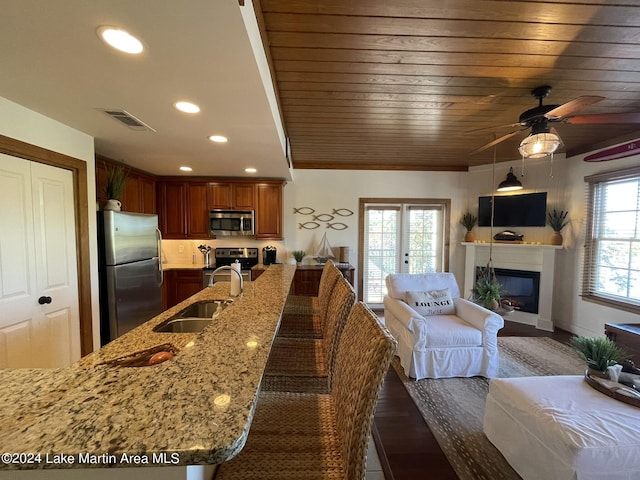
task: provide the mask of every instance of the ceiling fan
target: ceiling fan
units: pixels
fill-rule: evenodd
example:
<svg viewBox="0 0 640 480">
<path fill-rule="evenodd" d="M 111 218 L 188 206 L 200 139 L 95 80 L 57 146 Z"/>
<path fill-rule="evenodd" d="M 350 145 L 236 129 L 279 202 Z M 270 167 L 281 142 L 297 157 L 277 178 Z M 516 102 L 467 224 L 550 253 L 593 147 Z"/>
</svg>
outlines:
<svg viewBox="0 0 640 480">
<path fill-rule="evenodd" d="M 542 157 L 554 152 L 562 143 L 556 131 L 550 124 L 557 122 L 568 124 L 635 124 L 640 123 L 640 112 L 600 114 L 572 115 L 580 110 L 605 98 L 600 96 L 581 96 L 560 105 L 543 105 L 543 98 L 548 96 L 552 88 L 549 84 L 534 88 L 530 94 L 539 101 L 538 106 L 525 111 L 521 114 L 517 123 L 473 130 L 468 133 L 491 129 L 520 126 L 521 128 L 506 134 L 493 140 L 470 153 L 471 155 L 481 152 L 502 142 L 527 129 L 531 129 L 531 133 L 522 142 L 519 149 L 523 157 L 531 158 Z"/>
</svg>

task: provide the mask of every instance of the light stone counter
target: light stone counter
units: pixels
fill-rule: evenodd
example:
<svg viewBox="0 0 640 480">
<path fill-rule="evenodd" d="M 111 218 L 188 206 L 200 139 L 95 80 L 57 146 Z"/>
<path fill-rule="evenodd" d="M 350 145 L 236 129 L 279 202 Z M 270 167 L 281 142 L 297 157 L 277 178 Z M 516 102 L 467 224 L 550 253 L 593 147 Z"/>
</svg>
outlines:
<svg viewBox="0 0 640 480">
<path fill-rule="evenodd" d="M 139 455 L 144 459 L 157 461 L 154 465 L 177 465 L 218 464 L 236 455 L 244 445 L 253 414 L 262 375 L 295 271 L 295 266 L 273 265 L 254 282 L 246 282 L 244 293 L 222 312 L 210 326 L 198 334 L 155 333 L 151 329 L 188 304 L 202 300 L 227 298 L 230 284 L 223 281 L 203 290 L 66 369 L 34 369 L 0 370 L 0 451 L 41 455 L 34 463 L 0 462 L 0 470 L 59 468 L 80 468 L 135 465 L 121 463 L 122 454 Z M 110 367 L 101 363 L 164 343 L 170 343 L 180 351 L 172 360 L 149 367 Z M 74 463 L 45 463 L 66 460 Z"/>
</svg>

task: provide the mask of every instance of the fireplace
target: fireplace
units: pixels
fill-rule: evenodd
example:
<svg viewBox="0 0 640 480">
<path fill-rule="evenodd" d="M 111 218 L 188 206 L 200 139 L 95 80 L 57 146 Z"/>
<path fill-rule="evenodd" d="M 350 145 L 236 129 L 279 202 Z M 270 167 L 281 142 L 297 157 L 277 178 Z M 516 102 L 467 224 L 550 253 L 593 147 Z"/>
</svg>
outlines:
<svg viewBox="0 0 640 480">
<path fill-rule="evenodd" d="M 540 272 L 495 268 L 496 278 L 503 288 L 502 300 L 508 300 L 515 309 L 522 312 L 537 314 L 538 312 L 540 281 Z"/>
<path fill-rule="evenodd" d="M 552 315 L 554 300 L 554 278 L 556 253 L 561 250 L 561 246 L 531 244 L 505 244 L 501 243 L 487 244 L 479 242 L 465 243 L 465 269 L 464 292 L 472 292 L 478 266 L 486 266 L 490 261 L 498 275 L 498 279 L 509 292 L 503 296 L 511 299 L 513 303 L 520 304 L 519 308 L 508 314 L 508 320 L 534 326 L 539 329 L 549 331 L 554 331 Z"/>
</svg>

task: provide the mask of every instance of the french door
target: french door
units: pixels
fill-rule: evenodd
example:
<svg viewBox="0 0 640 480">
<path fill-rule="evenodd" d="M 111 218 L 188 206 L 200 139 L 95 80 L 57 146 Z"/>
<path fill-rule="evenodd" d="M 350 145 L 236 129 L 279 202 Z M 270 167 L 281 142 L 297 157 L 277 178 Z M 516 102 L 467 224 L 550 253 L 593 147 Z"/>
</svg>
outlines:
<svg viewBox="0 0 640 480">
<path fill-rule="evenodd" d="M 381 305 L 383 297 L 386 293 L 385 278 L 389 273 L 420 273 L 444 271 L 448 268 L 448 244 L 449 200 L 435 200 L 389 201 L 369 199 L 361 199 L 361 206 L 361 279 L 360 296 L 365 303 L 374 308 Z"/>
</svg>

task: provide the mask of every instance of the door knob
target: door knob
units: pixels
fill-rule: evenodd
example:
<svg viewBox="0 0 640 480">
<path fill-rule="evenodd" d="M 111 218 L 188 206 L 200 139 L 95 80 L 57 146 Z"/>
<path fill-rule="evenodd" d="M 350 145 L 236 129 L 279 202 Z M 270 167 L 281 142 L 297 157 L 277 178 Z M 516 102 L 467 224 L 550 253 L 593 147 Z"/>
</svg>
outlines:
<svg viewBox="0 0 640 480">
<path fill-rule="evenodd" d="M 52 298 L 49 296 L 41 296 L 40 298 L 39 296 L 38 302 L 40 305 L 49 304 L 52 302 Z"/>
</svg>

